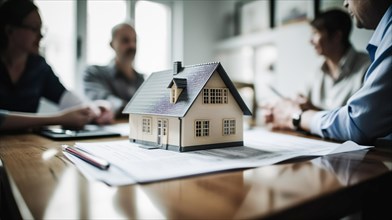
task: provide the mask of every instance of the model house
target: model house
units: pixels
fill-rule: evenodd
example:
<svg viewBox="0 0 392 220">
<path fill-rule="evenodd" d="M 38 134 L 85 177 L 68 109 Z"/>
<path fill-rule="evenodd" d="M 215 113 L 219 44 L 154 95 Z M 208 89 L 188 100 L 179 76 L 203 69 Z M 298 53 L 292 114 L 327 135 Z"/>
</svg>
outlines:
<svg viewBox="0 0 392 220">
<path fill-rule="evenodd" d="M 157 72 L 151 74 L 127 105 L 123 112 L 129 114 L 130 133 L 129 135 L 130 141 L 146 145 L 157 146 L 163 149 L 175 150 L 181 152 L 195 150 L 234 146 L 243 146 L 243 115 L 251 115 L 251 113 L 220 63 L 210 63 L 183 67 L 181 62 L 175 62 L 172 70 Z"/>
</svg>

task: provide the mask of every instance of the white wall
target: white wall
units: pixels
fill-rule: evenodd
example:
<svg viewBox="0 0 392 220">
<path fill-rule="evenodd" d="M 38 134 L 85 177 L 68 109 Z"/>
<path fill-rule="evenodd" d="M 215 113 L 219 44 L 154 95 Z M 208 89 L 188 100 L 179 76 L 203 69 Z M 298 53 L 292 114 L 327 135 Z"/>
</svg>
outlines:
<svg viewBox="0 0 392 220">
<path fill-rule="evenodd" d="M 276 65 L 275 77 L 273 83 L 275 88 L 287 97 L 291 96 L 306 85 L 306 80 L 313 74 L 320 64 L 320 57 L 317 56 L 309 42 L 311 33 L 309 25 L 305 22 L 291 25 L 281 28 L 276 35 L 276 43 L 278 54 Z"/>
<path fill-rule="evenodd" d="M 260 40 L 261 44 L 265 44 L 269 43 L 276 46 L 278 55 L 274 71 L 272 75 L 274 86 L 284 94 L 288 96 L 292 95 L 303 88 L 307 79 L 318 69 L 324 59 L 316 54 L 310 43 L 311 30 L 310 25 L 306 22 L 296 24 L 286 25 L 272 30 L 273 34 L 265 31 L 265 35 L 270 35 L 264 40 Z M 351 41 L 357 50 L 364 51 L 367 44 L 373 32 L 368 30 L 359 29 L 354 26 L 351 36 Z M 217 30 L 221 27 L 227 26 L 227 14 L 234 13 L 235 1 L 220 1 L 219 7 L 216 11 L 218 24 Z M 237 62 L 230 60 L 227 68 L 236 70 L 241 69 L 245 71 L 244 65 L 237 58 Z M 242 40 L 235 37 L 233 42 L 225 40 L 223 44 L 226 48 L 230 48 L 230 43 L 241 42 L 243 44 Z M 335 2 L 336 7 L 342 5 L 341 0 Z M 238 63 L 241 67 L 235 68 L 229 67 Z M 230 54 L 237 49 L 235 46 L 231 48 Z M 219 40 L 225 31 L 221 31 L 221 35 L 217 35 Z M 260 74 L 256 68 L 253 74 Z M 238 46 L 237 52 L 239 55 L 241 51 Z M 258 47 L 253 42 L 251 47 Z M 216 42 L 222 44 L 222 39 Z M 245 72 L 239 74 L 241 78 Z M 261 32 L 259 38 L 263 37 Z M 253 65 L 256 67 L 257 63 Z"/>
<path fill-rule="evenodd" d="M 217 1 L 201 1 L 187 0 L 183 2 L 183 11 L 184 15 L 183 19 L 183 35 L 184 33 L 183 61 L 185 65 L 189 65 L 201 63 L 209 62 L 213 61 L 214 54 L 213 53 L 213 48 L 219 34 L 217 27 L 219 27 L 217 20 L 216 12 L 217 8 Z"/>
<path fill-rule="evenodd" d="M 277 57 L 274 71 L 269 75 L 258 72 L 260 68 L 258 63 L 250 65 L 237 57 L 249 54 L 235 48 L 245 45 L 242 38 L 234 35 L 234 15 L 236 4 L 239 0 L 210 1 L 204 0 L 185 0 L 183 1 L 174 1 L 174 30 L 173 34 L 174 38 L 174 60 L 182 60 L 185 65 L 216 61 L 222 62 L 226 70 L 233 80 L 250 80 L 245 75 L 254 72 L 255 76 L 256 93 L 263 90 L 262 95 L 266 95 L 266 89 L 256 90 L 261 87 L 257 81 L 260 78 L 265 81 L 270 82 L 282 93 L 287 96 L 294 95 L 303 88 L 305 84 L 310 77 L 321 64 L 322 58 L 317 55 L 309 42 L 311 31 L 309 24 L 305 22 L 297 24 L 287 25 L 280 28 L 276 28 L 269 32 L 257 34 L 255 37 L 263 38 L 263 45 L 275 45 L 277 49 Z M 351 36 L 351 40 L 355 48 L 358 50 L 364 51 L 373 31 L 354 29 Z M 220 56 L 220 52 L 227 53 L 233 53 L 227 56 L 233 58 L 226 60 Z M 245 60 L 251 60 L 248 62 L 253 62 L 257 59 L 245 57 Z M 341 0 L 338 0 L 336 5 L 341 5 Z M 255 41 L 254 37 L 250 37 L 248 40 Z M 237 78 L 231 74 L 239 74 Z M 258 47 L 252 42 L 251 44 L 256 48 Z M 267 93 L 271 91 L 267 88 Z M 256 97 L 261 97 L 259 93 Z M 252 56 L 256 55 L 254 52 Z"/>
<path fill-rule="evenodd" d="M 237 1 L 233 0 L 216 1 L 198 0 L 185 0 L 183 1 L 173 1 L 173 61 L 177 60 L 182 61 L 185 65 L 189 65 L 207 62 L 220 61 L 216 57 L 216 45 L 220 43 L 234 34 L 234 15 L 235 5 Z M 321 60 L 314 51 L 309 42 L 310 34 L 310 27 L 305 23 L 301 24 L 289 25 L 277 30 L 273 40 L 278 49 L 278 55 L 274 77 L 274 82 L 277 88 L 286 95 L 293 93 L 303 86 L 304 81 L 313 71 L 320 64 Z M 354 29 L 351 38 L 355 48 L 364 51 L 372 31 Z M 224 68 L 227 70 L 231 68 Z"/>
<path fill-rule="evenodd" d="M 288 96 L 294 95 L 302 89 L 304 88 L 306 82 L 316 71 L 320 66 L 323 60 L 322 57 L 318 56 L 315 52 L 309 41 L 310 41 L 311 29 L 307 23 L 296 25 L 289 27 L 285 27 L 278 31 L 276 38 L 276 44 L 278 48 L 278 57 L 276 67 L 276 87 L 284 94 Z M 357 50 L 364 51 L 373 31 L 361 30 L 355 28 L 351 36 L 351 40 L 353 45 Z"/>
</svg>

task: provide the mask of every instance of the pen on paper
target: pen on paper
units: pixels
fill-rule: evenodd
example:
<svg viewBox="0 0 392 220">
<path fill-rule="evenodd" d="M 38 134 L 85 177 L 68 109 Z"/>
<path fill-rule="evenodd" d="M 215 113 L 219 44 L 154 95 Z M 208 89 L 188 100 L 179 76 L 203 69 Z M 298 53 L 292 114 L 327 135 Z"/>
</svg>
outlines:
<svg viewBox="0 0 392 220">
<path fill-rule="evenodd" d="M 271 85 L 268 85 L 269 89 L 275 94 L 281 98 L 285 98 L 284 94 L 283 96 L 282 94 L 283 93 L 281 93 Z"/>
<path fill-rule="evenodd" d="M 110 163 L 102 159 L 90 154 L 86 152 L 71 146 L 67 145 L 62 145 L 64 151 L 65 151 L 73 155 L 98 168 L 103 170 L 107 170 L 109 168 L 110 164 Z"/>
</svg>

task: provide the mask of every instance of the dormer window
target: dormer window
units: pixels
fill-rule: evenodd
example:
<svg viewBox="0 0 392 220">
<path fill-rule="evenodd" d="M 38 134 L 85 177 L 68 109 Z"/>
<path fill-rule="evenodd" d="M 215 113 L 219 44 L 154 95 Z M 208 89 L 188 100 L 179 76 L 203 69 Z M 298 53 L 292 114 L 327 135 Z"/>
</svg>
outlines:
<svg viewBox="0 0 392 220">
<path fill-rule="evenodd" d="M 177 87 L 174 84 L 171 89 L 170 99 L 170 103 L 176 103 L 178 99 L 178 98 L 181 93 L 183 89 L 181 89 Z"/>
<path fill-rule="evenodd" d="M 171 103 L 175 104 L 178 100 L 182 92 L 186 87 L 187 83 L 186 79 L 182 78 L 173 78 L 173 79 L 168 86 L 169 89 L 170 87 L 170 103 Z"/>
</svg>

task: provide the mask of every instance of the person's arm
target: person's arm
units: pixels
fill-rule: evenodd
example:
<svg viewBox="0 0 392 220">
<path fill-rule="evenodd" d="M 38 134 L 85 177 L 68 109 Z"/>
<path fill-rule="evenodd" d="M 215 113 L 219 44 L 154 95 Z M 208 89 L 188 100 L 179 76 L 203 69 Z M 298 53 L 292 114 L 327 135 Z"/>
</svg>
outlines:
<svg viewBox="0 0 392 220">
<path fill-rule="evenodd" d="M 60 99 L 58 105 L 59 110 L 63 110 L 71 107 L 78 106 L 79 106 L 88 102 L 87 99 L 82 98 L 71 91 L 65 90 Z"/>
<path fill-rule="evenodd" d="M 294 114 L 298 114 L 302 112 L 302 111 L 298 103 L 290 99 L 285 98 L 280 100 L 273 104 L 264 106 L 264 119 L 266 123 L 271 125 L 273 129 L 289 129 L 294 130 L 295 128 L 292 122 L 293 116 Z M 302 119 L 301 122 L 302 124 Z"/>
<path fill-rule="evenodd" d="M 90 122 L 95 116 L 94 112 L 88 107 L 75 107 L 55 114 L 45 115 L 40 115 L 32 113 L 12 112 L 6 112 L 2 113 L 3 122 L 0 125 L 0 131 L 14 130 L 23 129 L 27 129 L 47 125 L 60 125 L 72 127 L 82 127 L 86 124 Z"/>
<path fill-rule="evenodd" d="M 316 110 L 307 110 L 303 112 L 301 117 L 300 128 L 304 130 L 305 131 L 310 132 L 311 130 L 311 123 L 314 117 L 318 111 Z"/>
<path fill-rule="evenodd" d="M 313 133 L 316 133 L 325 137 L 341 140 L 352 140 L 361 144 L 372 144 L 376 138 L 384 137 L 392 133 L 392 104 L 391 100 L 392 88 L 392 46 L 388 49 L 375 60 L 369 68 L 365 81 L 362 88 L 350 98 L 346 106 L 336 110 L 324 113 L 317 114 L 312 121 L 311 129 Z"/>
<path fill-rule="evenodd" d="M 93 66 L 89 66 L 85 71 L 83 80 L 84 86 L 84 90 L 87 97 L 92 100 L 106 100 L 110 102 L 112 107 L 113 112 L 117 114 L 121 111 L 125 103 L 122 99 L 114 95 L 109 85 L 108 79 L 105 76 L 106 72 L 102 71 L 109 71 L 101 68 L 104 67 Z"/>
<path fill-rule="evenodd" d="M 98 124 L 110 124 L 114 122 L 114 112 L 113 114 L 111 103 L 105 100 L 97 100 L 91 101 L 86 98 L 81 98 L 75 94 L 69 91 L 65 91 L 60 100 L 59 105 L 59 109 L 62 110 L 72 107 L 77 106 L 86 105 L 90 107 L 92 111 L 94 111 L 97 116 L 93 121 L 94 122 Z"/>
<path fill-rule="evenodd" d="M 293 124 L 293 115 L 301 113 L 301 119 L 299 127 L 304 131 L 310 132 L 312 120 L 315 114 L 320 111 L 314 110 L 310 110 L 302 111 L 300 105 L 295 101 L 288 99 L 283 99 L 274 104 L 268 105 L 263 106 L 264 120 L 266 123 L 271 125 L 273 129 L 289 129 L 294 130 L 295 128 Z"/>
<path fill-rule="evenodd" d="M 302 110 L 302 111 L 311 110 L 319 111 L 324 110 L 316 106 L 311 102 L 310 98 L 309 98 L 302 94 L 298 94 L 294 101 L 299 105 Z"/>
</svg>

